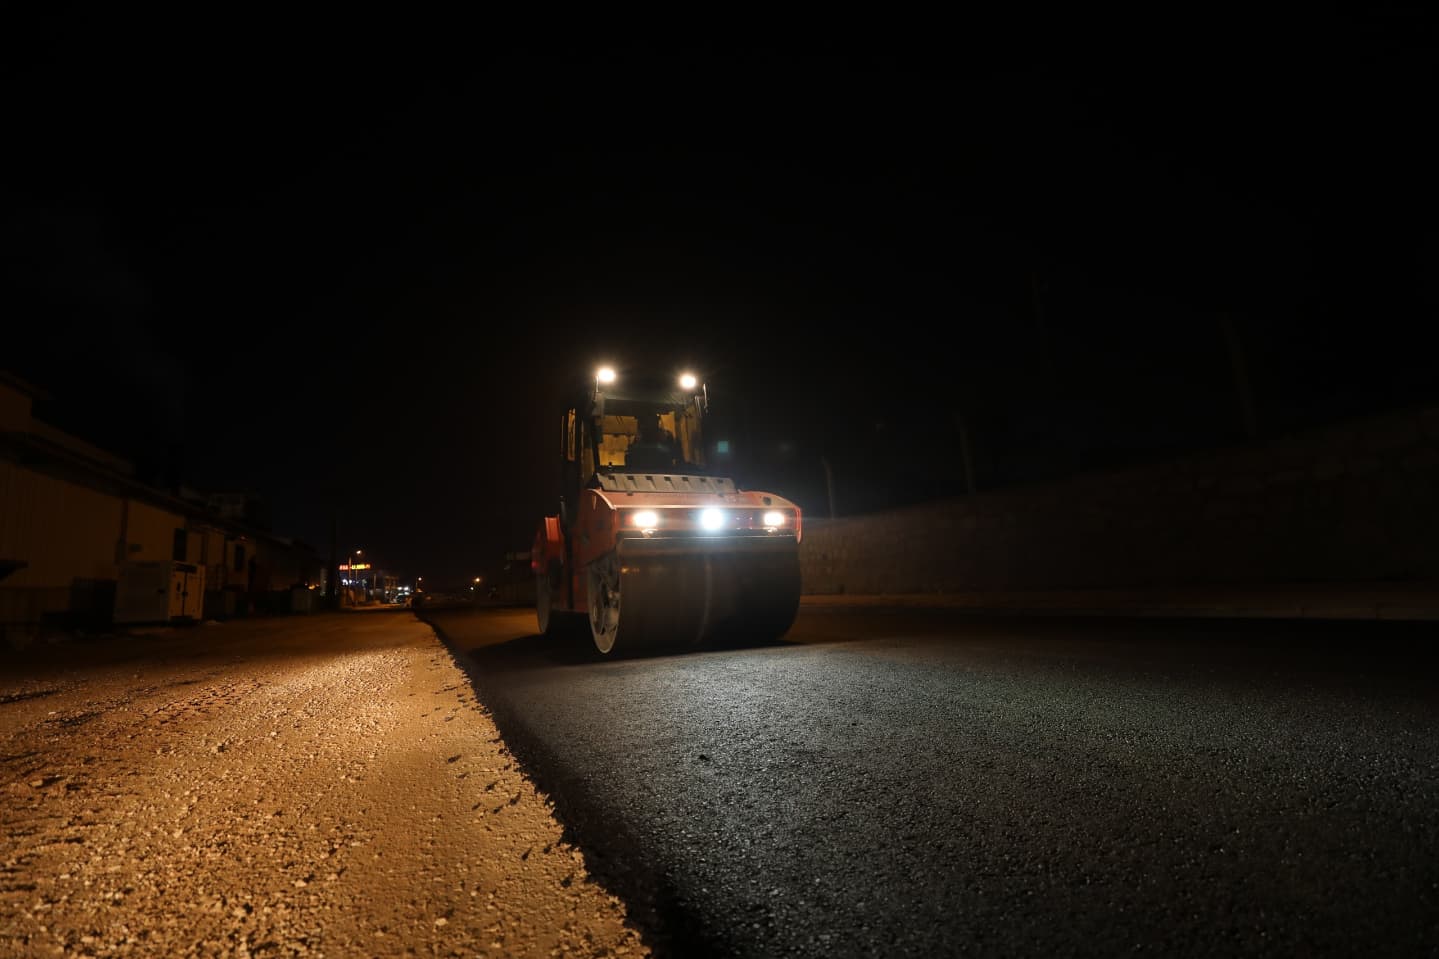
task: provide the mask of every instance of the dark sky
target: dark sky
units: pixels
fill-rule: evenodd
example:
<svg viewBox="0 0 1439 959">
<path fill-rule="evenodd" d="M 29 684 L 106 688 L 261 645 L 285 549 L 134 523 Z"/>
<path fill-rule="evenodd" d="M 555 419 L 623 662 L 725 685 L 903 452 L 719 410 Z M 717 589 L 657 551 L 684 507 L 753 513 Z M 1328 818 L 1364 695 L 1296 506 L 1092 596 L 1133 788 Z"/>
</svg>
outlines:
<svg viewBox="0 0 1439 959">
<path fill-rule="evenodd" d="M 966 424 L 982 489 L 1247 439 L 1226 327 L 1241 349 L 1261 435 L 1435 397 L 1431 333 L 1439 298 L 1433 35 L 1426 20 L 1393 14 L 1369 19 L 915 26 L 765 43 L 692 30 L 569 37 L 434 22 L 350 33 L 264 24 L 47 25 L 6 58 L 8 175 L 4 191 L 5 366 L 52 393 L 40 414 L 196 488 L 250 490 L 265 500 L 275 528 L 328 550 L 333 515 L 343 551 L 358 545 L 407 574 L 462 575 L 527 542 L 555 494 L 552 424 L 559 382 L 600 360 L 694 366 L 707 376 L 720 424 L 735 438 L 741 483 L 790 495 L 815 514 L 827 511 L 823 462 L 831 464 L 841 514 L 960 491 L 958 423 Z"/>
</svg>

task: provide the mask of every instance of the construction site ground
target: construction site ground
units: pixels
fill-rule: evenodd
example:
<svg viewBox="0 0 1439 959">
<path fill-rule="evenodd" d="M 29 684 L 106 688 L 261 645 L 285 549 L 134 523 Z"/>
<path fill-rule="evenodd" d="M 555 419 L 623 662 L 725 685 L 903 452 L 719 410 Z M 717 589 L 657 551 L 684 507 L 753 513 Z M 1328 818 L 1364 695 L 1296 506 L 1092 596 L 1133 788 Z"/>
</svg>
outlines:
<svg viewBox="0 0 1439 959">
<path fill-rule="evenodd" d="M 347 611 L 79 635 L 49 632 L 0 653 L 0 789 L 0 956 L 173 956 L 645 955 L 648 951 L 622 903 L 590 878 L 582 851 L 567 842 L 549 803 L 517 764 L 447 648 L 409 609 L 370 608 L 364 617 Z M 803 607 L 932 607 L 980 615 L 1439 620 L 1439 598 L 1428 584 L 1300 584 L 1292 586 L 804 596 Z"/>
</svg>

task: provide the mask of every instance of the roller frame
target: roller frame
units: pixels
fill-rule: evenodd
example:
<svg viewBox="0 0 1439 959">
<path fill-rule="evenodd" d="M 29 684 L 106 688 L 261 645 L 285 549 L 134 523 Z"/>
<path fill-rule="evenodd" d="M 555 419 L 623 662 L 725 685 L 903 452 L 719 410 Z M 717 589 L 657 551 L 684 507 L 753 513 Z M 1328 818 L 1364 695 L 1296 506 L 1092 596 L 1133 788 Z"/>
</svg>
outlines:
<svg viewBox="0 0 1439 959">
<path fill-rule="evenodd" d="M 617 529 L 616 495 L 591 488 L 583 491 L 571 543 L 558 517 L 547 517 L 536 538 L 532 564 L 537 576 L 537 605 L 549 597 L 550 607 L 537 611 L 541 631 L 553 636 L 575 625 L 576 618 L 584 620 L 597 649 L 604 654 L 670 649 L 679 651 L 730 640 L 761 642 L 777 639 L 792 626 L 801 595 L 797 530 L 642 535 L 639 531 Z M 748 492 L 718 496 L 644 496 L 638 505 L 630 497 L 624 504 L 685 509 L 714 505 L 732 509 L 771 507 L 797 509 L 788 501 L 770 494 Z M 614 604 L 604 598 L 618 592 L 618 623 L 613 622 Z"/>
</svg>

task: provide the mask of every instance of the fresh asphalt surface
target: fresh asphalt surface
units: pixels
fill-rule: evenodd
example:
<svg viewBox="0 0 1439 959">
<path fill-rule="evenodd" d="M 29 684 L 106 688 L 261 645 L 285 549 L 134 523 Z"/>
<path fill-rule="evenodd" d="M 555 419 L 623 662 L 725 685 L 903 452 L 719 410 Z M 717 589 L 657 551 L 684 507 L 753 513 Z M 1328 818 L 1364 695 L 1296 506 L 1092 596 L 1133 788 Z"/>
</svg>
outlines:
<svg viewBox="0 0 1439 959">
<path fill-rule="evenodd" d="M 602 659 L 581 640 L 558 644 L 535 636 L 533 612 L 519 609 L 423 610 L 455 652 L 517 757 L 544 791 L 598 879 L 623 898 L 657 956 L 1214 955 L 1439 956 L 1439 704 L 1427 653 L 1439 624 L 984 619 L 941 610 L 807 609 L 781 644 L 638 659 Z"/>
</svg>

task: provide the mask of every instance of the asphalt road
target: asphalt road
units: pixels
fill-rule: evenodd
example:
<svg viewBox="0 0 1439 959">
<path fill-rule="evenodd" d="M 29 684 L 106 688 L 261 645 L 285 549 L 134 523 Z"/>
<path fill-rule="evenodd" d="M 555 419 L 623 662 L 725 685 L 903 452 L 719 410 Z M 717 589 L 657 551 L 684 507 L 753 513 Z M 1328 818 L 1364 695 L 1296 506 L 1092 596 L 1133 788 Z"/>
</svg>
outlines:
<svg viewBox="0 0 1439 959">
<path fill-rule="evenodd" d="M 584 646 L 536 638 L 532 612 L 500 609 L 425 612 L 453 648 L 511 748 L 544 792 L 597 879 L 624 899 L 657 956 L 1186 955 L 1439 955 L 1439 711 L 1428 654 L 1439 624 L 985 620 L 939 610 L 807 610 L 782 644 L 632 660 L 601 660 Z"/>
</svg>

